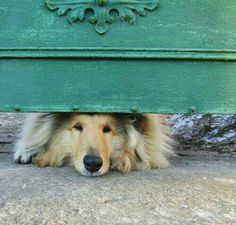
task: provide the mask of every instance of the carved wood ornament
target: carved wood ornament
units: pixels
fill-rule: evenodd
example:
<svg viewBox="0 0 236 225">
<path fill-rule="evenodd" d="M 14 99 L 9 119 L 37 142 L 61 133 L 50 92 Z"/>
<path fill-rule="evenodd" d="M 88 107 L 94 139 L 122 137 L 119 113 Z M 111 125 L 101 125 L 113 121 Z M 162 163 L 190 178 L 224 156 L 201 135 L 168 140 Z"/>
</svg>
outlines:
<svg viewBox="0 0 236 225">
<path fill-rule="evenodd" d="M 126 21 L 131 24 L 135 23 L 136 17 L 139 16 L 145 16 L 147 12 L 156 9 L 159 4 L 159 0 L 46 0 L 46 4 L 50 10 L 57 10 L 58 17 L 62 15 L 67 14 L 68 21 L 72 24 L 77 21 L 84 21 L 86 12 L 88 10 L 92 10 L 93 14 L 88 17 L 89 22 L 95 24 L 95 29 L 97 33 L 102 34 L 106 33 L 109 27 L 109 24 L 111 24 L 118 20 L 122 21 Z"/>
</svg>

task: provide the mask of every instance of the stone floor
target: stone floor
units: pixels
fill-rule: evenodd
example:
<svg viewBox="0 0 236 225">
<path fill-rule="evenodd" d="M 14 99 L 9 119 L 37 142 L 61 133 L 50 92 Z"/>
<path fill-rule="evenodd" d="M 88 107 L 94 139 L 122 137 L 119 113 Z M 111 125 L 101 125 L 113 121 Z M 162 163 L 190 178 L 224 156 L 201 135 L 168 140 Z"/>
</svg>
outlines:
<svg viewBox="0 0 236 225">
<path fill-rule="evenodd" d="M 0 225 L 28 224 L 33 225 L 54 225 L 67 224 L 71 225 L 82 224 L 118 224 L 122 225 L 131 224 L 171 224 L 176 225 L 181 224 L 215 224 L 236 225 L 236 156 L 234 155 L 205 152 L 198 153 L 188 152 L 182 152 L 179 157 L 172 161 L 172 166 L 166 169 L 141 172 L 135 172 L 125 175 L 115 172 L 111 172 L 105 176 L 97 178 L 89 178 L 80 176 L 74 169 L 69 167 L 55 168 L 37 168 L 32 165 L 18 165 L 13 163 L 11 155 L 3 152 L 0 155 Z"/>
</svg>

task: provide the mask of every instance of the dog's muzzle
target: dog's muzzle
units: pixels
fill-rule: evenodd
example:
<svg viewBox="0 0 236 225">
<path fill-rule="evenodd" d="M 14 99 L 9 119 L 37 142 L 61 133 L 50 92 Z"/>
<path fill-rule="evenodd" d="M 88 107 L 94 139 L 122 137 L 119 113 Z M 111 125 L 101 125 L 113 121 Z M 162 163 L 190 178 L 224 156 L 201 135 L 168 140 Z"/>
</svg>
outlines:
<svg viewBox="0 0 236 225">
<path fill-rule="evenodd" d="M 83 162 L 85 169 L 86 167 L 86 170 L 92 173 L 99 171 L 99 170 L 102 166 L 103 163 L 102 158 L 94 155 L 87 155 L 83 158 Z"/>
</svg>

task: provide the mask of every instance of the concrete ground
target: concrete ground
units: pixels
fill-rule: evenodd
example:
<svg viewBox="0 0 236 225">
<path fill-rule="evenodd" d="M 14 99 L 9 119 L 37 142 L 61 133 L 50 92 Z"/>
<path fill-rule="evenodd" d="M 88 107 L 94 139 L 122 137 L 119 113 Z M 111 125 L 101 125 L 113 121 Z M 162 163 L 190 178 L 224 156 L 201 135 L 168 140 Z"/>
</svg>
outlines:
<svg viewBox="0 0 236 225">
<path fill-rule="evenodd" d="M 67 224 L 71 225 L 82 224 L 118 224 L 122 225 L 131 224 L 192 224 L 217 224 L 236 225 L 236 155 L 222 155 L 206 152 L 200 153 L 182 152 L 180 157 L 172 161 L 172 166 L 166 169 L 141 172 L 134 172 L 124 175 L 114 171 L 105 176 L 97 178 L 82 177 L 71 167 L 53 168 L 37 168 L 32 165 L 18 165 L 13 163 L 9 153 L 0 153 L 0 225 L 28 224 L 53 225 Z"/>
</svg>

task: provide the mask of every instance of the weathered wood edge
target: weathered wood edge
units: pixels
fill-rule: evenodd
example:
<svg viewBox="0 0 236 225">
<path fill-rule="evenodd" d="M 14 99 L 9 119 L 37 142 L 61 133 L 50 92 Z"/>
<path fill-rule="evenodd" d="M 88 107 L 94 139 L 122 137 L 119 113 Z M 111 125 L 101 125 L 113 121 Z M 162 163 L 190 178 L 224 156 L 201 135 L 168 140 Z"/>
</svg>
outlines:
<svg viewBox="0 0 236 225">
<path fill-rule="evenodd" d="M 123 107 L 116 107 L 93 105 L 86 105 L 82 107 L 81 106 L 77 109 L 72 105 L 73 106 L 67 105 L 61 106 L 55 105 L 51 107 L 34 106 L 30 106 L 22 107 L 18 110 L 17 106 L 7 105 L 9 106 L 3 106 L 5 107 L 0 106 L 0 112 L 11 112 L 20 113 L 51 112 L 82 112 L 87 113 L 91 112 L 98 113 L 148 113 L 169 114 L 175 114 L 173 113 L 181 114 L 185 114 L 189 115 L 194 114 L 207 114 L 232 115 L 236 115 L 236 109 L 227 109 L 224 107 L 212 110 L 203 110 L 199 111 L 192 108 L 187 108 L 180 111 L 172 110 L 168 110 L 160 108 L 158 111 L 144 108 L 137 110 L 133 110 L 128 105 L 127 108 Z"/>
</svg>

